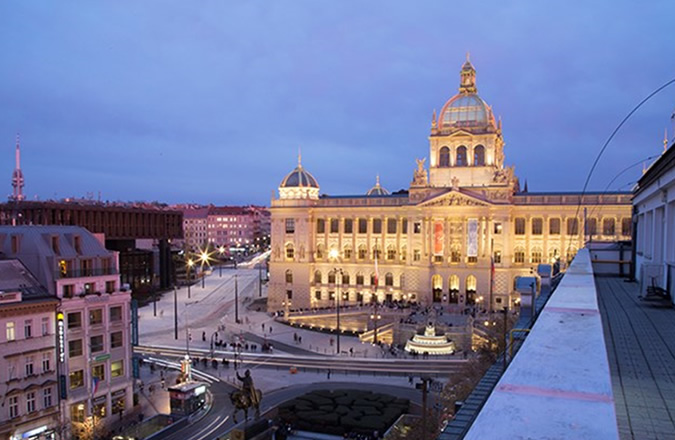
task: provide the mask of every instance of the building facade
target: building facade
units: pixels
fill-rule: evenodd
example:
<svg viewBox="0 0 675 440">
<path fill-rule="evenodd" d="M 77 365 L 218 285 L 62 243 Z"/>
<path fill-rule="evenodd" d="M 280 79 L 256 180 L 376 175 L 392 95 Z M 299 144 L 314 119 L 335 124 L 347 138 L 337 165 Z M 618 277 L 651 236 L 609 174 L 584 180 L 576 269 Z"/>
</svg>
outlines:
<svg viewBox="0 0 675 440">
<path fill-rule="evenodd" d="M 653 285 L 666 289 L 672 296 L 675 285 L 675 149 L 672 144 L 668 149 L 668 143 L 664 140 L 664 151 L 660 158 L 654 162 L 640 179 L 634 193 L 633 202 L 633 211 L 636 224 L 635 253 L 635 277 L 640 281 L 641 292 L 645 292 L 647 287 Z"/>
<path fill-rule="evenodd" d="M 333 306 L 338 285 L 342 293 L 341 303 L 351 304 L 374 301 L 401 300 L 444 305 L 450 310 L 462 311 L 466 306 L 497 309 L 516 306 L 520 299 L 514 290 L 515 278 L 530 274 L 539 263 L 569 262 L 590 235 L 595 240 L 617 241 L 629 239 L 631 232 L 630 193 L 532 193 L 521 190 L 513 167 L 506 166 L 501 122 L 496 121 L 491 108 L 477 94 L 474 68 L 468 60 L 461 68 L 459 93 L 448 100 L 439 113 L 433 112 L 429 142 L 429 160 L 418 159 L 408 191 L 390 194 L 377 183 L 367 194 L 358 196 L 319 196 L 319 182 L 300 164 L 284 178 L 279 188 L 279 197 L 272 200 L 272 248 L 268 307 L 279 310 L 289 299 L 294 309 Z"/>
<path fill-rule="evenodd" d="M 56 345 L 56 368 L 60 389 L 60 409 L 67 432 L 64 438 L 88 437 L 92 432 L 100 434 L 123 412 L 132 408 L 133 399 L 130 291 L 121 290 L 118 255 L 107 250 L 99 240 L 84 228 L 73 226 L 0 226 L 0 251 L 6 256 L 20 260 L 47 290 L 54 297 L 60 301 L 55 317 L 57 330 Z"/>
<path fill-rule="evenodd" d="M 250 249 L 254 247 L 260 247 L 269 242 L 270 215 L 268 210 L 264 207 L 254 206 L 212 206 L 206 207 L 188 208 L 183 210 L 183 222 L 185 245 L 190 249 L 206 248 L 208 246 L 217 247 L 224 246 L 228 253 L 237 249 Z"/>
<path fill-rule="evenodd" d="M 52 440 L 59 437 L 61 422 L 59 416 L 56 364 L 56 344 L 55 323 L 58 300 L 46 291 L 19 260 L 0 260 L 0 440 L 30 439 Z"/>
</svg>

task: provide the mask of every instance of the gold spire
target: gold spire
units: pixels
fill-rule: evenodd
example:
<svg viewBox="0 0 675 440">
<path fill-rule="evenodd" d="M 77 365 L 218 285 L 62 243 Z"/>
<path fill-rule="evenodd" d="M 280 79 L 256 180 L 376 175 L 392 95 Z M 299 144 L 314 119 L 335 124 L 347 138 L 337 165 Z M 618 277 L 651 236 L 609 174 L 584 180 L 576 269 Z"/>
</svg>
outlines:
<svg viewBox="0 0 675 440">
<path fill-rule="evenodd" d="M 301 162 L 301 147 L 298 147 L 298 167 L 302 167 Z"/>
<path fill-rule="evenodd" d="M 436 109 L 434 109 L 432 115 L 432 129 L 435 129 L 437 126 L 437 118 Z"/>
<path fill-rule="evenodd" d="M 466 62 L 469 62 L 470 64 L 470 53 L 468 50 L 466 53 Z"/>
<path fill-rule="evenodd" d="M 380 185 L 380 179 L 379 174 L 376 174 L 376 187 L 379 187 Z"/>
</svg>

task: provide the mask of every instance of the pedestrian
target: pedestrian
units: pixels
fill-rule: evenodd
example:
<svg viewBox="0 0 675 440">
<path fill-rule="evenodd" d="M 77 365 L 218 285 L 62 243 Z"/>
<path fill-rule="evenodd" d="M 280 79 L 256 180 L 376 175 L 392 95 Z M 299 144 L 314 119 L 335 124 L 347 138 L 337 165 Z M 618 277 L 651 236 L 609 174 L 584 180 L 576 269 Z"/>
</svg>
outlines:
<svg viewBox="0 0 675 440">
<path fill-rule="evenodd" d="M 298 337 L 297 333 L 295 333 L 293 334 L 294 342 L 297 342 L 298 341 Z"/>
<path fill-rule="evenodd" d="M 205 341 L 206 339 L 206 334 L 204 330 L 202 333 L 202 341 Z"/>
<path fill-rule="evenodd" d="M 165 380 L 163 377 L 161 380 L 161 388 L 164 389 L 165 389 Z"/>
<path fill-rule="evenodd" d="M 302 337 L 300 336 L 298 336 L 298 343 L 301 344 L 302 342 Z"/>
<path fill-rule="evenodd" d="M 328 369 L 327 372 L 327 379 L 330 380 L 331 373 L 331 369 Z"/>
<path fill-rule="evenodd" d="M 353 356 L 353 347 L 350 347 L 349 352 L 350 352 L 350 356 Z"/>
<path fill-rule="evenodd" d="M 272 326 L 269 326 L 269 329 L 271 335 L 273 328 L 272 330 Z"/>
<path fill-rule="evenodd" d="M 409 384 L 413 384 L 413 377 L 411 376 L 409 376 L 408 381 L 409 379 Z"/>
<path fill-rule="evenodd" d="M 332 347 L 334 344 L 334 339 L 332 338 L 330 338 L 329 341 L 330 346 Z"/>
<path fill-rule="evenodd" d="M 262 323 L 261 325 L 263 333 L 265 332 L 265 323 Z"/>
</svg>

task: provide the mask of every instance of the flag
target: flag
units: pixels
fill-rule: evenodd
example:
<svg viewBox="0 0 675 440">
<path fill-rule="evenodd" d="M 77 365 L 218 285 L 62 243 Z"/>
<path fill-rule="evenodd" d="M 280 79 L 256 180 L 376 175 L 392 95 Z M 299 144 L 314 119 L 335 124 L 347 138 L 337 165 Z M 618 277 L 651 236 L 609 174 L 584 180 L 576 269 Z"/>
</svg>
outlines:
<svg viewBox="0 0 675 440">
<path fill-rule="evenodd" d="M 378 252 L 377 241 L 376 239 L 375 254 L 375 269 L 374 286 L 374 290 L 377 290 L 379 279 L 378 258 Z"/>
<path fill-rule="evenodd" d="M 100 380 L 98 377 L 94 376 L 92 379 L 92 394 L 95 394 L 98 390 Z"/>
</svg>

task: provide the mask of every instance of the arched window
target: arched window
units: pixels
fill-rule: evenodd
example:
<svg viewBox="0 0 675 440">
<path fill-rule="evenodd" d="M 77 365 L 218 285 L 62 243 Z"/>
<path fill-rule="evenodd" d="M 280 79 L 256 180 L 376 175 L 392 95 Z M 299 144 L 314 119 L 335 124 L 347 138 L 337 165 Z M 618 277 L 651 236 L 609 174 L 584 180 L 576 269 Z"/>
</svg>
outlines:
<svg viewBox="0 0 675 440">
<path fill-rule="evenodd" d="M 466 289 L 467 303 L 472 304 L 476 304 L 476 299 L 477 281 L 476 277 L 470 274 L 466 279 L 466 284 L 465 282 Z"/>
<path fill-rule="evenodd" d="M 607 218 L 603 219 L 603 235 L 607 236 L 611 236 L 615 235 L 615 219 L 613 218 Z"/>
<path fill-rule="evenodd" d="M 442 298 L 443 281 L 441 276 L 437 274 L 432 277 L 432 284 L 433 302 L 441 302 Z"/>
<path fill-rule="evenodd" d="M 350 283 L 350 277 L 349 273 L 345 272 L 343 272 L 342 277 L 342 284 L 346 286 L 348 286 Z"/>
<path fill-rule="evenodd" d="M 385 286 L 393 286 L 393 284 L 394 278 L 392 273 L 387 273 L 385 276 Z"/>
<path fill-rule="evenodd" d="M 325 247 L 323 244 L 319 244 L 317 245 L 316 254 L 316 258 L 320 260 L 324 258 L 325 256 Z"/>
<path fill-rule="evenodd" d="M 538 247 L 536 247 L 532 249 L 531 254 L 531 262 L 534 263 L 542 263 L 543 253 L 542 249 Z"/>
<path fill-rule="evenodd" d="M 346 260 L 351 260 L 352 256 L 352 249 L 351 245 L 345 245 L 343 249 L 343 258 Z"/>
<path fill-rule="evenodd" d="M 360 244 L 358 248 L 358 260 L 365 260 L 367 257 L 367 246 L 363 244 Z"/>
<path fill-rule="evenodd" d="M 459 302 L 459 287 L 460 281 L 458 275 L 451 275 L 449 278 L 449 302 L 455 304 Z"/>
<path fill-rule="evenodd" d="M 485 150 L 484 146 L 480 145 L 479 145 L 474 148 L 474 158 L 473 165 L 476 166 L 484 166 L 485 164 Z"/>
<path fill-rule="evenodd" d="M 328 275 L 328 283 L 331 284 L 335 284 L 336 282 L 336 275 L 335 271 L 330 271 Z"/>
<path fill-rule="evenodd" d="M 449 167 L 450 165 L 450 152 L 449 147 L 445 146 L 440 149 L 439 154 L 439 167 Z"/>
<path fill-rule="evenodd" d="M 286 259 L 289 260 L 293 260 L 294 256 L 294 248 L 293 244 L 290 243 L 286 245 Z"/>
<path fill-rule="evenodd" d="M 468 165 L 467 160 L 467 149 L 465 146 L 461 146 L 457 148 L 455 166 L 466 166 Z"/>
<path fill-rule="evenodd" d="M 314 275 L 314 283 L 317 284 L 322 284 L 322 275 L 321 271 L 316 271 Z"/>
<path fill-rule="evenodd" d="M 359 287 L 360 286 L 364 285 L 364 277 L 363 273 L 358 272 L 356 276 L 356 283 Z"/>
<path fill-rule="evenodd" d="M 523 264 L 525 261 L 525 252 L 523 248 L 521 247 L 517 247 L 514 251 L 514 263 L 519 264 Z"/>
<path fill-rule="evenodd" d="M 394 245 L 389 245 L 387 248 L 387 259 L 388 261 L 392 261 L 395 260 L 396 256 L 396 249 Z"/>
<path fill-rule="evenodd" d="M 291 270 L 287 270 L 285 273 L 285 277 L 286 283 L 293 283 L 293 275 Z"/>
</svg>

